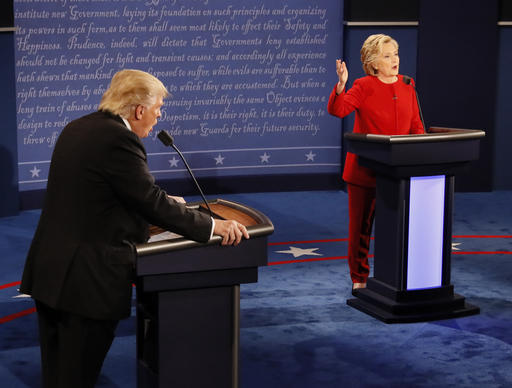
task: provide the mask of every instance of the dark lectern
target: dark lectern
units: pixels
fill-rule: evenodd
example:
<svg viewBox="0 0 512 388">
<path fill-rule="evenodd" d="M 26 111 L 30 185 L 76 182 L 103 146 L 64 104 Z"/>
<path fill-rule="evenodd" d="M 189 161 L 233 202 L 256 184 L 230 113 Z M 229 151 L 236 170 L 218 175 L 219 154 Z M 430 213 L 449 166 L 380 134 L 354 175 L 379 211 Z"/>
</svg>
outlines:
<svg viewBox="0 0 512 388">
<path fill-rule="evenodd" d="M 348 151 L 358 154 L 358 163 L 372 169 L 376 175 L 376 201 L 374 277 L 368 279 L 367 288 L 355 290 L 354 294 L 356 298 L 348 300 L 348 304 L 387 323 L 415 322 L 459 317 L 479 313 L 479 308 L 465 302 L 465 298 L 455 293 L 450 277 L 450 272 L 454 175 L 470 161 L 478 159 L 480 138 L 486 135 L 483 131 L 442 128 L 431 128 L 428 133 L 419 135 L 383 135 L 348 133 L 345 136 Z"/>
<path fill-rule="evenodd" d="M 239 289 L 241 283 L 258 282 L 258 267 L 267 265 L 267 236 L 273 232 L 273 225 L 267 217 L 254 209 L 234 202 L 219 199 L 208 203 L 218 219 L 235 219 L 247 227 L 250 237 L 237 246 L 222 247 L 220 236 L 215 236 L 205 245 L 181 237 L 144 244 L 137 246 L 137 355 L 138 369 L 137 373 L 138 387 L 238 387 L 239 311 L 240 298 Z"/>
</svg>

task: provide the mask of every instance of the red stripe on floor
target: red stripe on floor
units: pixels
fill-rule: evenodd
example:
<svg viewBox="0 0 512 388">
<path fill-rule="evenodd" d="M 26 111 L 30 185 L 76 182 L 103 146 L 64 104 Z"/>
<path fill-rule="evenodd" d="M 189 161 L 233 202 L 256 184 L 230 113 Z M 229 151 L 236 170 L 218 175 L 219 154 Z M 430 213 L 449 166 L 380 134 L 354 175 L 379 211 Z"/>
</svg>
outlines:
<svg viewBox="0 0 512 388">
<path fill-rule="evenodd" d="M 36 312 L 36 308 L 34 307 L 32 308 L 13 314 L 3 317 L 0 318 L 0 324 L 2 324 L 13 320 Z"/>
<path fill-rule="evenodd" d="M 512 235 L 454 235 L 453 238 L 512 238 Z"/>
<path fill-rule="evenodd" d="M 338 239 L 328 239 L 310 240 L 296 241 L 274 242 L 268 243 L 268 246 L 282 245 L 295 244 L 303 244 L 318 243 L 339 242 L 343 242 L 348 241 L 348 238 L 340 238 Z M 455 235 L 451 238 L 512 238 L 512 235 Z M 375 237 L 371 237 L 372 241 Z"/>
<path fill-rule="evenodd" d="M 276 265 L 291 264 L 295 263 L 310 262 L 325 261 L 332 260 L 340 260 L 349 258 L 346 256 L 335 256 L 335 257 L 313 258 L 303 259 L 299 259 L 283 261 L 277 261 L 269 262 L 267 266 Z M 367 257 L 371 258 L 375 255 L 370 255 Z"/>
<path fill-rule="evenodd" d="M 512 254 L 512 251 L 475 251 L 471 252 L 465 251 L 452 251 L 452 254 L 463 255 L 479 255 L 486 254 L 484 255 L 503 254 Z"/>
<path fill-rule="evenodd" d="M 269 262 L 267 266 L 276 265 L 290 264 L 297 263 L 308 262 L 312 262 L 330 260 L 336 260 L 347 259 L 347 256 L 338 256 L 336 257 L 317 258 L 299 259 L 283 261 L 279 261 Z"/>
<path fill-rule="evenodd" d="M 21 285 L 21 281 L 15 281 L 17 282 L 7 283 L 9 284 L 0 285 L 0 290 L 19 285 L 20 283 Z"/>
<path fill-rule="evenodd" d="M 341 238 L 339 239 L 333 239 L 315 240 L 295 241 L 280 242 L 276 242 L 268 243 L 269 246 L 280 245 L 298 244 L 317 243 L 337 242 L 344 241 L 348 241 L 348 238 Z"/>
</svg>

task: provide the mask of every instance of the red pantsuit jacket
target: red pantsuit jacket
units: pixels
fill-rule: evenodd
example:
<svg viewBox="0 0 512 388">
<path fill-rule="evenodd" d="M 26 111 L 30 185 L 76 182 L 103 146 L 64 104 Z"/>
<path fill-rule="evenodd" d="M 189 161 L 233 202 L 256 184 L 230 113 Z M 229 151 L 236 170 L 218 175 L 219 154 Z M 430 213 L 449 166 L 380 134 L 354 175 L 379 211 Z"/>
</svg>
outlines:
<svg viewBox="0 0 512 388">
<path fill-rule="evenodd" d="M 367 76 L 355 80 L 352 88 L 337 95 L 335 85 L 328 102 L 328 112 L 333 115 L 342 118 L 355 110 L 356 114 L 353 133 L 367 133 L 388 135 L 419 134 L 424 132 L 413 86 L 403 83 L 403 76 L 399 74 L 397 82 L 389 84 L 384 83 L 374 76 Z M 343 178 L 346 182 L 367 187 L 375 187 L 375 175 L 370 169 L 360 166 L 357 162 L 357 155 L 348 152 L 345 163 Z M 410 84 L 414 85 L 412 79 Z"/>
</svg>

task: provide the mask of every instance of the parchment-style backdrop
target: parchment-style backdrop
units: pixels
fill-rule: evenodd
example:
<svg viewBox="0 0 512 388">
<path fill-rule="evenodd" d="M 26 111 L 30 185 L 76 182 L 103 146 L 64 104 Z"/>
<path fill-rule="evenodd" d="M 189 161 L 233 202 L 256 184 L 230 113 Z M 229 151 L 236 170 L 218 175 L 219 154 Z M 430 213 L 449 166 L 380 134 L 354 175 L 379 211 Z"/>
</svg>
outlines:
<svg viewBox="0 0 512 388">
<path fill-rule="evenodd" d="M 177 155 L 161 145 L 155 135 L 161 128 L 170 132 L 197 175 L 205 177 L 242 175 L 334 173 L 340 171 L 341 145 L 340 121 L 326 114 L 326 102 L 336 80 L 334 61 L 342 52 L 342 2 L 329 0 L 308 1 L 256 0 L 242 1 L 206 0 L 15 0 L 16 45 L 16 93 L 20 191 L 45 188 L 51 154 L 58 135 L 68 121 L 95 110 L 114 73 L 123 68 L 135 68 L 150 72 L 163 81 L 173 96 L 166 100 L 161 119 L 151 137 L 145 140 L 151 170 L 158 179 L 184 178 L 186 173 Z"/>
</svg>

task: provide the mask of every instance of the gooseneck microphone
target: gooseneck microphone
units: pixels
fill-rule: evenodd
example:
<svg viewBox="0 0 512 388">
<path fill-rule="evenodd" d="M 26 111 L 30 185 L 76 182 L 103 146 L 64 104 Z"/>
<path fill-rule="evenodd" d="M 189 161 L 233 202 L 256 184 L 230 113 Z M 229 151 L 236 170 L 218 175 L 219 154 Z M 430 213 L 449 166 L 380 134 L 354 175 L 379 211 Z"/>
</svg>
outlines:
<svg viewBox="0 0 512 388">
<path fill-rule="evenodd" d="M 171 147 L 176 151 L 181 158 L 185 165 L 197 188 L 206 206 L 210 213 L 210 215 L 213 219 L 213 213 L 200 187 L 190 168 L 183 155 L 178 148 L 174 145 L 174 141 L 173 137 L 163 130 L 161 130 L 157 136 L 162 143 L 166 146 Z"/>
<path fill-rule="evenodd" d="M 412 83 L 411 81 L 412 81 L 411 77 L 404 75 L 403 78 L 403 82 L 407 85 L 413 86 L 412 87 L 415 93 L 416 98 L 419 111 L 420 117 L 424 130 L 425 133 L 427 133 L 427 128 L 426 128 L 424 120 L 420 103 L 419 98 L 417 91 L 415 87 Z"/>
</svg>

